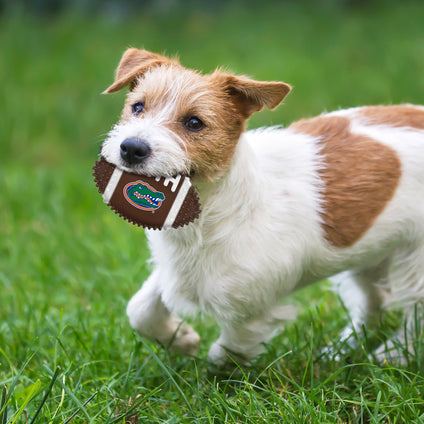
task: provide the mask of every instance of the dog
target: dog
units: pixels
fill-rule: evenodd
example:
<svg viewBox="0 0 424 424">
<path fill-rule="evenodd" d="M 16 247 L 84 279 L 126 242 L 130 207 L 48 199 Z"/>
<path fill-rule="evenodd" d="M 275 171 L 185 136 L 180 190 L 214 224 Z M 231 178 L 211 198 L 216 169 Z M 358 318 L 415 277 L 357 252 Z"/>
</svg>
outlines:
<svg viewBox="0 0 424 424">
<path fill-rule="evenodd" d="M 292 89 L 285 82 L 264 82 L 218 70 L 207 75 L 183 67 L 178 60 L 131 47 L 124 54 L 117 69 L 115 81 L 104 92 L 111 93 L 129 87 L 121 118 L 109 133 L 102 146 L 100 155 L 123 170 L 151 176 L 189 175 L 198 192 L 202 207 L 199 219 L 183 228 L 160 231 L 146 231 L 152 256 L 153 272 L 129 302 L 127 312 L 131 326 L 142 335 L 189 354 L 195 354 L 200 340 L 198 334 L 178 316 L 200 312 L 213 316 L 222 332 L 209 350 L 208 359 L 217 366 L 227 363 L 231 354 L 248 362 L 258 355 L 283 322 L 291 317 L 291 308 L 278 304 L 284 296 L 320 280 L 332 277 L 351 316 L 351 326 L 341 334 L 345 339 L 368 323 L 382 309 L 401 308 L 406 319 L 408 331 L 414 331 L 414 308 L 424 300 L 424 107 L 411 105 L 361 107 L 336 111 L 296 122 L 286 128 L 274 127 L 245 131 L 245 123 L 252 114 L 264 108 L 275 109 Z M 384 357 L 383 346 L 377 349 L 377 356 Z"/>
</svg>

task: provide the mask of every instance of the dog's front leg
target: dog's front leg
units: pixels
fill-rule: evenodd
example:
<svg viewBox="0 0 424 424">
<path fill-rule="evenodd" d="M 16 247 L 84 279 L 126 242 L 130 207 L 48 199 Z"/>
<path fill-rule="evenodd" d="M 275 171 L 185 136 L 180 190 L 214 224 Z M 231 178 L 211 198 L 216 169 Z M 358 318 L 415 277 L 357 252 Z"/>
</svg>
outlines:
<svg viewBox="0 0 424 424">
<path fill-rule="evenodd" d="M 248 365 L 250 359 L 260 354 L 263 350 L 263 345 L 260 343 L 264 342 L 263 338 L 259 335 L 245 327 L 237 326 L 232 327 L 227 324 L 221 331 L 220 337 L 212 345 L 208 354 L 208 360 L 215 365 L 219 367 L 222 367 L 233 362 L 243 365 Z"/>
<path fill-rule="evenodd" d="M 236 362 L 240 364 L 249 364 L 251 359 L 253 359 L 264 351 L 264 343 L 268 342 L 282 327 L 283 323 L 295 318 L 296 314 L 296 309 L 289 305 L 281 305 L 273 308 L 266 314 L 257 318 L 243 321 L 238 319 L 233 322 L 231 320 L 221 321 L 221 334 L 217 341 L 213 343 L 209 351 L 208 358 L 212 363 L 218 366 L 222 366 L 227 363 Z"/>
<path fill-rule="evenodd" d="M 200 339 L 198 334 L 194 331 L 192 327 L 185 323 L 179 318 L 171 313 L 162 301 L 158 283 L 159 275 L 158 271 L 154 271 L 144 283 L 142 287 L 132 298 L 129 302 L 127 308 L 127 313 L 131 326 L 141 335 L 153 340 L 157 341 L 166 347 L 178 350 L 190 355 L 194 355 L 198 348 Z"/>
</svg>

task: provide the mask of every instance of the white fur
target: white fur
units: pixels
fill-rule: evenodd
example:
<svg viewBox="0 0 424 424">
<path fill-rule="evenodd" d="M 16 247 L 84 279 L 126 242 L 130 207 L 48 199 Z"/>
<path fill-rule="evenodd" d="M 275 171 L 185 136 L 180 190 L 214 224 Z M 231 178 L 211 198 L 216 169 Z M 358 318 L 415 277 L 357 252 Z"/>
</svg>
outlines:
<svg viewBox="0 0 424 424">
<path fill-rule="evenodd" d="M 424 301 L 424 132 L 408 128 L 370 126 L 360 119 L 356 109 L 334 112 L 352 120 L 354 132 L 367 135 L 392 147 L 398 154 L 402 164 L 402 176 L 394 197 L 364 236 L 351 247 L 335 248 L 325 240 L 321 225 L 322 187 L 319 171 L 323 165 L 318 139 L 276 127 L 245 132 L 239 141 L 228 173 L 218 181 L 197 185 L 203 211 L 197 221 L 183 228 L 147 232 L 154 265 L 153 273 L 129 303 L 127 311 L 132 326 L 142 334 L 165 343 L 173 342 L 181 349 L 193 353 L 199 341 L 197 334 L 187 324 L 182 331 L 175 314 L 201 311 L 214 316 L 221 328 L 221 335 L 210 351 L 209 358 L 217 364 L 225 362 L 227 350 L 248 359 L 260 353 L 264 342 L 268 341 L 278 326 L 292 313 L 278 304 L 281 299 L 295 290 L 343 271 L 350 270 L 335 278 L 352 313 L 353 327 L 358 328 L 374 314 L 380 305 L 403 307 L 409 317 L 415 303 Z M 154 141 L 154 158 L 146 168 L 148 172 L 168 175 L 188 168 L 183 149 L 174 136 L 157 124 L 143 121 L 142 125 L 137 121 L 114 128 L 101 151 L 106 159 L 119 165 L 119 145 L 124 137 L 137 135 Z M 383 289 L 389 295 L 385 297 L 380 293 Z"/>
</svg>

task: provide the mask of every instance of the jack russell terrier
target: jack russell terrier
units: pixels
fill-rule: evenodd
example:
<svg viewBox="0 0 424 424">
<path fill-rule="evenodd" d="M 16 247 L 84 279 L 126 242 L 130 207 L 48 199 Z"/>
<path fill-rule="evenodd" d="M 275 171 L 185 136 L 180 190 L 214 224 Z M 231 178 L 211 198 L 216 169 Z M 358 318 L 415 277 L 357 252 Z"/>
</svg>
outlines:
<svg viewBox="0 0 424 424">
<path fill-rule="evenodd" d="M 121 118 L 102 145 L 101 156 L 122 170 L 157 177 L 170 177 L 180 174 L 189 175 L 200 196 L 202 211 L 199 220 L 182 228 L 159 231 L 146 231 L 154 265 L 153 272 L 128 304 L 127 312 L 131 325 L 142 335 L 190 354 L 195 353 L 199 343 L 199 335 L 176 315 L 201 311 L 214 317 L 221 328 L 220 338 L 210 347 L 209 360 L 218 365 L 225 364 L 230 353 L 247 361 L 259 354 L 283 321 L 292 317 L 291 307 L 279 305 L 280 300 L 294 291 L 331 276 L 351 316 L 352 326 L 343 332 L 343 338 L 364 325 L 383 308 L 403 309 L 409 331 L 414 331 L 414 307 L 424 301 L 424 107 L 411 105 L 362 107 L 342 110 L 295 122 L 287 128 L 271 127 L 244 132 L 246 121 L 254 112 L 277 107 L 292 88 L 284 82 L 263 82 L 217 70 L 208 76 L 185 68 L 176 60 L 143 50 L 131 48 L 124 53 L 117 70 L 115 81 L 104 93 L 111 93 L 130 86 Z M 376 354 L 383 359 L 385 350 L 383 345 Z"/>
</svg>

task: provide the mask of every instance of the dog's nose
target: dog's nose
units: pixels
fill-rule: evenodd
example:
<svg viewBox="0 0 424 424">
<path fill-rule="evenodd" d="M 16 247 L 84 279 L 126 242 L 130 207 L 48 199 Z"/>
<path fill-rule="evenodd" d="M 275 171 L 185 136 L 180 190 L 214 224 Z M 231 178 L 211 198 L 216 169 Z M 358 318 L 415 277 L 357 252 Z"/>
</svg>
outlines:
<svg viewBox="0 0 424 424">
<path fill-rule="evenodd" d="M 151 149 L 148 143 L 138 138 L 127 138 L 121 143 L 120 148 L 120 156 L 127 164 L 132 165 L 140 164 L 142 162 L 150 155 Z"/>
</svg>

